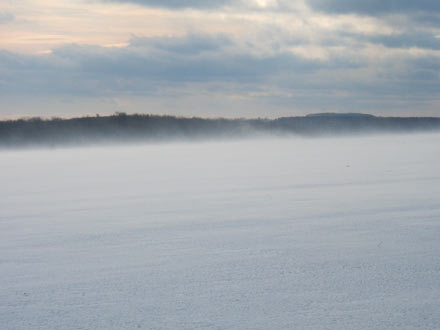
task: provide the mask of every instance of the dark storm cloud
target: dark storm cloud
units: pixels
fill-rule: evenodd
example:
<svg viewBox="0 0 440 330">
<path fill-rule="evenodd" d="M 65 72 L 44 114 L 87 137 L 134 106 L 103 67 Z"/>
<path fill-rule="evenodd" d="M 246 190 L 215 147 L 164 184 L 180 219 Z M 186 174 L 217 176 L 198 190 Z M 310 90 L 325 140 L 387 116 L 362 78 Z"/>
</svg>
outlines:
<svg viewBox="0 0 440 330">
<path fill-rule="evenodd" d="M 314 9 L 331 13 L 353 13 L 371 15 L 412 12 L 426 12 L 431 13 L 436 12 L 440 12 L 440 1 L 436 0 L 370 0 L 366 1 L 354 0 L 308 0 L 308 2 Z"/>
</svg>

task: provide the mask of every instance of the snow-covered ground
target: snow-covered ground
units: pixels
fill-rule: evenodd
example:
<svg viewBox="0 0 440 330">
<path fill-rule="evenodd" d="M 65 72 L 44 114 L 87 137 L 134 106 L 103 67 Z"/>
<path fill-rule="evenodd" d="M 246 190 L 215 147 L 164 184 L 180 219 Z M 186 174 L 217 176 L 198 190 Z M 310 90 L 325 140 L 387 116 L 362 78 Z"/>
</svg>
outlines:
<svg viewBox="0 0 440 330">
<path fill-rule="evenodd" d="M 191 143 L 0 152 L 0 326 L 1 330 L 135 329 L 440 329 L 440 133 L 347 138 L 307 139 L 263 139 L 229 142 Z"/>
</svg>

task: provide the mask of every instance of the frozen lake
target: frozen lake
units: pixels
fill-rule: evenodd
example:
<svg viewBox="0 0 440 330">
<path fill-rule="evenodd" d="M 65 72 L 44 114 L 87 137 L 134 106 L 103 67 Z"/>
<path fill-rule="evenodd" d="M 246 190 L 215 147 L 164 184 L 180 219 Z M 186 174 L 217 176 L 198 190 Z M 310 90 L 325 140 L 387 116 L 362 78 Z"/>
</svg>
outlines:
<svg viewBox="0 0 440 330">
<path fill-rule="evenodd" d="M 0 328 L 5 330 L 212 329 L 440 329 L 440 134 L 419 134 L 347 138 L 305 139 L 296 138 L 247 140 L 230 142 L 188 143 L 0 152 Z"/>
</svg>

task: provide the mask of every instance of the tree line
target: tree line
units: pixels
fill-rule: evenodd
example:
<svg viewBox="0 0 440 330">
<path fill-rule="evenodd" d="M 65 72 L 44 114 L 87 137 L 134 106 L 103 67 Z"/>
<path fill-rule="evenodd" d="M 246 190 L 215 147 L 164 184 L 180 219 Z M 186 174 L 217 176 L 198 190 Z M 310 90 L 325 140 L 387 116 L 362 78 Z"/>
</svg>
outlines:
<svg viewBox="0 0 440 330">
<path fill-rule="evenodd" d="M 362 134 L 374 132 L 399 132 L 430 131 L 440 129 L 440 118 L 434 117 L 380 117 L 364 114 L 333 114 L 329 113 L 295 117 L 285 117 L 274 119 L 238 119 L 185 117 L 144 114 L 128 114 L 120 112 L 109 116 L 89 116 L 66 119 L 58 118 L 44 119 L 39 117 L 0 121 L 0 146 L 5 147 L 42 145 L 51 146 L 75 144 L 118 142 L 136 141 L 202 139 L 217 138 L 234 138 L 262 134 L 275 134 L 279 135 L 292 134 L 307 136 L 351 134 Z"/>
</svg>

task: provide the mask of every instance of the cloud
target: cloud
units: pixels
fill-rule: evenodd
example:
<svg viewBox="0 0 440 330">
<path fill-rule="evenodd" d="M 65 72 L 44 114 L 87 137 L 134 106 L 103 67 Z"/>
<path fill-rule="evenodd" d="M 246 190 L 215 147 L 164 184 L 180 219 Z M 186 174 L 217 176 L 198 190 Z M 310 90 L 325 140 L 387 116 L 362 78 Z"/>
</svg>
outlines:
<svg viewBox="0 0 440 330">
<path fill-rule="evenodd" d="M 440 50 L 440 38 L 438 38 L 434 35 L 425 33 L 413 33 L 409 34 L 400 34 L 385 36 L 381 36 L 373 37 L 369 40 L 380 43 L 387 47 L 392 48 L 414 48 L 412 47 L 427 49 L 436 50 Z"/>
<path fill-rule="evenodd" d="M 440 38 L 431 32 L 423 31 L 410 31 L 412 32 L 407 32 L 382 35 L 367 35 L 344 32 L 340 33 L 340 37 L 347 37 L 358 43 L 367 43 L 379 44 L 387 48 L 394 49 L 404 49 L 417 48 L 427 50 L 440 50 Z"/>
<path fill-rule="evenodd" d="M 209 10 L 214 10 L 225 8 L 243 9 L 264 10 L 276 10 L 289 11 L 295 9 L 297 4 L 302 4 L 302 0 L 221 0 L 223 1 L 217 0 L 94 0 L 97 1 L 111 3 L 129 3 L 154 8 L 162 8 L 174 10 L 186 9 Z"/>
<path fill-rule="evenodd" d="M 330 13 L 354 13 L 368 15 L 373 15 L 402 12 L 428 12 L 426 13 L 440 12 L 440 2 L 437 0 L 420 0 L 416 1 L 412 0 L 371 0 L 367 1 L 351 0 L 305 0 L 304 3 L 308 4 L 313 9 Z M 301 4 L 301 1 L 293 0 L 274 0 L 270 1 L 248 0 L 225 0 L 221 1 L 217 0 L 99 0 L 103 2 L 114 3 L 132 3 L 149 7 L 155 7 L 171 9 L 183 9 L 187 8 L 200 9 L 212 9 L 230 6 L 235 7 L 264 8 L 287 10 L 296 8 L 296 4 Z"/>
<path fill-rule="evenodd" d="M 228 83 L 257 84 L 269 79 L 273 79 L 279 75 L 305 73 L 338 64 L 307 60 L 290 53 L 278 53 L 265 56 L 253 54 L 236 46 L 233 41 L 224 36 L 209 37 L 201 35 L 190 35 L 185 37 L 145 38 L 133 38 L 129 46 L 120 48 L 110 48 L 95 46 L 73 45 L 57 48 L 50 55 L 31 56 L 19 55 L 6 52 L 0 53 L 0 68 L 2 75 L 2 92 L 14 90 L 51 92 L 84 93 L 141 92 L 164 86 L 174 86 L 180 84 L 208 82 L 215 83 Z"/>
<path fill-rule="evenodd" d="M 308 2 L 314 9 L 331 13 L 351 13 L 371 15 L 386 14 L 392 13 L 425 12 L 431 13 L 436 12 L 440 12 L 440 1 L 436 0 L 416 0 L 418 1 L 410 0 L 370 0 L 366 1 L 352 0 L 308 0 Z"/>
<path fill-rule="evenodd" d="M 53 96 L 81 98 L 97 98 L 142 97 L 150 100 L 159 98 L 161 103 L 179 100 L 194 107 L 209 99 L 220 100 L 225 107 L 233 107 L 239 104 L 244 107 L 262 105 L 267 109 L 297 107 L 330 110 L 346 109 L 352 111 L 356 109 L 392 107 L 400 103 L 402 97 L 429 100 L 439 99 L 440 79 L 438 72 L 438 56 L 412 56 L 399 52 L 394 55 L 390 54 L 383 59 L 370 59 L 361 55 L 358 50 L 333 52 L 329 51 L 328 56 L 324 59 L 307 58 L 289 50 L 289 45 L 278 47 L 267 53 L 254 50 L 258 47 L 242 40 L 229 38 L 224 35 L 209 35 L 191 34 L 181 37 L 134 37 L 127 47 L 104 47 L 89 45 L 69 45 L 55 49 L 51 54 L 39 55 L 22 55 L 4 51 L 0 52 L 0 94 L 6 96 L 12 95 L 29 100 L 34 97 Z M 307 47 L 307 44 L 295 44 L 296 47 Z M 399 44 L 397 40 L 386 43 Z M 406 106 L 415 104 L 409 101 Z"/>
<path fill-rule="evenodd" d="M 105 2 L 133 3 L 140 5 L 151 7 L 155 7 L 173 9 L 197 8 L 198 9 L 209 9 L 227 6 L 228 5 L 239 2 L 238 0 L 222 0 L 224 1 L 216 0 L 102 0 Z"/>
<path fill-rule="evenodd" d="M 137 48 L 161 51 L 168 53 L 174 53 L 184 55 L 198 55 L 209 52 L 211 53 L 220 51 L 227 46 L 233 45 L 233 42 L 225 35 L 221 35 L 211 36 L 199 34 L 192 34 L 183 38 L 181 37 L 153 37 L 147 38 L 137 37 L 133 37 L 130 42 L 130 47 Z"/>
</svg>

